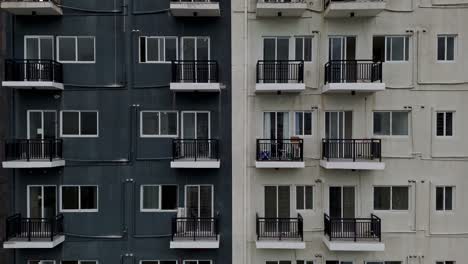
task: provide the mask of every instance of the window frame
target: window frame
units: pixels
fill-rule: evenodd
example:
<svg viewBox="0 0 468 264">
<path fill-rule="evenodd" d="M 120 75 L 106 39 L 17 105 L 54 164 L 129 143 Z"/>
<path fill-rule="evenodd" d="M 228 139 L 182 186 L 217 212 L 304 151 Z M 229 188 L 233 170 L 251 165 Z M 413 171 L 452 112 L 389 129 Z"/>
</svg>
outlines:
<svg viewBox="0 0 468 264">
<path fill-rule="evenodd" d="M 304 61 L 304 63 L 313 63 L 314 61 L 314 56 L 313 49 L 314 43 L 313 45 L 314 40 L 314 36 L 312 35 L 308 36 L 304 35 L 305 36 L 294 36 L 294 59 L 297 60 L 295 56 L 296 56 L 296 43 L 297 39 L 301 39 L 302 41 L 302 57 L 300 60 Z M 306 37 L 308 39 L 310 38 L 311 43 L 310 52 L 311 56 L 310 60 L 305 60 L 305 41 Z"/>
<path fill-rule="evenodd" d="M 179 207 L 179 186 L 176 184 L 143 184 L 141 185 L 140 186 L 140 212 L 177 212 Z M 177 200 L 177 205 L 176 209 L 161 209 L 162 199 L 162 186 L 176 186 L 177 188 L 176 196 Z M 158 209 L 147 209 L 143 207 L 144 196 L 143 193 L 144 187 L 158 187 Z M 149 261 L 161 261 L 159 260 L 146 260 Z"/>
<path fill-rule="evenodd" d="M 456 207 L 456 186 L 454 185 L 436 185 L 434 189 L 434 209 L 436 213 L 452 213 L 455 211 Z M 448 187 L 452 188 L 452 209 L 447 211 L 445 202 L 446 200 L 446 188 Z M 443 203 L 443 208 L 442 210 L 438 210 L 437 207 L 437 188 L 443 188 L 443 198 L 442 205 Z"/>
<path fill-rule="evenodd" d="M 60 113 L 60 137 L 63 138 L 98 138 L 99 136 L 99 111 L 97 110 L 61 110 Z M 96 134 L 90 135 L 82 135 L 81 132 L 81 113 L 84 112 L 91 112 L 96 113 L 96 117 L 97 119 L 96 123 L 97 131 L 96 129 Z M 77 112 L 79 113 L 78 118 L 78 128 L 79 134 L 63 134 L 63 113 L 65 112 Z"/>
<path fill-rule="evenodd" d="M 56 39 L 56 60 L 61 63 L 66 64 L 95 64 L 96 62 L 96 36 L 90 35 L 75 36 L 77 35 L 73 36 L 57 36 Z M 80 61 L 78 58 L 78 49 L 79 51 L 78 44 L 78 39 L 80 38 L 89 38 L 93 40 L 93 61 Z M 60 60 L 60 39 L 68 39 L 74 39 L 75 43 L 75 59 L 74 61 L 64 60 Z"/>
<path fill-rule="evenodd" d="M 410 185 L 373 185 L 372 191 L 372 206 L 374 211 L 381 212 L 399 212 L 406 213 L 411 211 L 411 192 Z M 400 209 L 393 209 L 393 187 L 406 187 L 408 191 L 408 209 L 404 210 Z M 390 195 L 389 200 L 390 204 L 389 205 L 389 209 L 375 209 L 375 198 L 374 200 L 375 194 L 375 189 L 376 187 L 385 188 L 390 188 Z"/>
<path fill-rule="evenodd" d="M 147 259 L 143 259 L 139 261 L 139 264 L 142 264 L 147 261 L 157 262 L 159 264 L 162 262 L 160 261 L 173 261 L 176 263 L 174 264 L 178 264 L 178 261 L 176 260 L 160 260 L 162 259 L 156 260 Z"/>
<path fill-rule="evenodd" d="M 293 186 L 295 187 L 294 189 L 295 195 L 294 200 L 295 198 L 295 207 L 296 211 L 303 212 L 314 211 L 315 209 L 314 203 L 315 201 L 314 192 L 315 194 L 315 187 L 314 185 L 306 184 L 298 184 Z M 297 187 L 303 187 L 304 189 L 303 197 L 304 207 L 303 209 L 298 209 L 297 198 Z M 311 187 L 312 189 L 312 208 L 306 208 L 306 196 L 307 198 L 306 191 L 306 187 Z M 290 191 L 290 197 L 291 195 L 291 189 Z"/>
<path fill-rule="evenodd" d="M 176 43 L 175 47 L 176 51 L 176 56 L 175 60 L 179 60 L 179 37 L 175 36 L 139 36 L 138 41 L 138 62 L 144 64 L 170 64 L 173 62 L 170 60 L 166 60 L 166 40 L 169 39 L 175 39 L 175 43 Z M 152 61 L 154 60 L 148 60 L 148 39 L 158 39 L 158 45 L 160 44 L 161 39 L 163 40 L 164 60 Z M 141 61 L 141 43 L 143 37 L 145 41 L 145 61 Z M 161 57 L 159 53 L 157 57 Z"/>
<path fill-rule="evenodd" d="M 381 138 L 387 138 L 385 137 L 392 138 L 409 138 L 412 132 L 411 129 L 411 114 L 410 116 L 411 111 L 403 110 L 374 110 L 372 113 L 372 134 L 374 137 Z M 390 130 L 390 134 L 388 135 L 381 135 L 375 134 L 374 125 L 375 123 L 374 116 L 376 112 L 383 113 L 389 112 L 390 114 L 390 122 L 389 126 Z M 407 113 L 408 117 L 407 120 L 408 124 L 407 125 L 408 129 L 408 134 L 406 135 L 393 135 L 393 114 L 394 112 L 398 112 Z"/>
<path fill-rule="evenodd" d="M 179 136 L 179 112 L 175 110 L 142 110 L 144 111 L 140 111 L 140 137 L 143 138 L 178 138 Z M 176 134 L 172 135 L 162 135 L 161 132 L 161 119 L 160 117 L 161 113 L 176 113 Z M 158 113 L 158 134 L 144 134 L 143 128 L 144 126 L 143 117 L 144 113 Z"/>
<path fill-rule="evenodd" d="M 59 209 L 61 213 L 95 213 L 99 212 L 99 185 L 80 185 L 66 184 L 64 185 L 60 185 L 60 202 L 59 200 L 60 205 Z M 78 209 L 63 209 L 63 187 L 78 187 Z M 96 187 L 96 209 L 81 209 L 81 187 Z M 85 261 L 95 261 L 93 260 L 82 260 Z"/>
<path fill-rule="evenodd" d="M 436 61 L 439 63 L 454 63 L 456 62 L 457 52 L 457 34 L 437 34 L 436 39 Z M 453 38 L 453 60 L 448 60 L 447 57 L 447 39 L 449 38 Z M 442 60 L 440 60 L 438 54 L 439 46 L 439 38 L 444 38 L 444 59 Z"/>
<path fill-rule="evenodd" d="M 451 138 L 455 136 L 455 127 L 454 123 L 455 117 L 455 111 L 453 110 L 439 110 L 435 111 L 435 125 L 434 129 L 435 129 L 434 135 L 438 138 Z M 443 113 L 443 135 L 438 135 L 437 132 L 437 116 L 439 113 Z M 445 135 L 447 134 L 446 119 L 447 113 L 451 113 L 452 115 L 452 135 Z"/>
<path fill-rule="evenodd" d="M 60 264 L 63 264 L 63 261 L 75 261 L 79 264 L 81 264 L 83 262 L 94 262 L 95 264 L 99 264 L 99 261 L 97 260 L 62 260 L 61 259 Z"/>
<path fill-rule="evenodd" d="M 45 262 L 50 262 L 54 264 L 57 262 L 54 260 L 48 260 L 44 259 L 38 260 L 32 259 L 28 259 L 27 262 L 27 264 L 32 264 L 32 262 L 39 262 L 39 264 L 43 264 Z"/>
<path fill-rule="evenodd" d="M 302 111 L 294 111 L 292 112 L 293 116 L 293 133 L 290 133 L 294 136 L 302 137 L 305 138 L 309 138 L 314 136 L 314 123 L 315 125 L 314 118 L 315 111 L 314 110 L 306 110 Z M 311 121 L 310 119 L 311 125 L 311 134 L 304 134 L 305 130 L 305 117 L 304 119 L 305 113 L 310 113 L 311 115 Z M 296 127 L 296 113 L 302 113 L 302 134 L 297 134 Z"/>
<path fill-rule="evenodd" d="M 197 260 L 193 259 L 185 259 L 187 260 L 183 260 L 183 264 L 186 264 L 186 262 L 193 261 L 197 263 L 198 264 L 199 264 L 200 261 L 208 261 L 211 263 L 209 264 L 213 264 L 213 260 L 201 259 Z"/>
<path fill-rule="evenodd" d="M 394 63 L 409 63 L 410 59 L 410 36 L 408 35 L 389 35 L 385 36 L 385 62 Z M 392 49 L 393 38 L 403 38 L 404 42 L 403 43 L 403 60 L 392 60 L 391 58 L 393 54 L 393 47 Z M 387 50 L 390 48 L 390 58 L 387 57 Z M 390 46 L 389 48 L 387 44 L 388 39 L 390 39 Z M 407 52 L 408 54 L 405 53 Z M 407 60 L 405 59 L 408 58 Z"/>
</svg>

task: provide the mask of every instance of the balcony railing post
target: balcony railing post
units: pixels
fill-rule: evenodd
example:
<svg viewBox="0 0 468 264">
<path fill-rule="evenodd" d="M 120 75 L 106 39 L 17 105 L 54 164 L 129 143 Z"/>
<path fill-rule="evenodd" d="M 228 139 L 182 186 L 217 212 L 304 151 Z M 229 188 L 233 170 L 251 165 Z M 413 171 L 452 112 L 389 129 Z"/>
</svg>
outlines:
<svg viewBox="0 0 468 264">
<path fill-rule="evenodd" d="M 196 162 L 198 157 L 199 152 L 198 151 L 198 147 L 199 141 L 196 139 L 194 139 L 195 151 L 194 158 Z"/>
<path fill-rule="evenodd" d="M 353 220 L 353 224 L 354 230 L 353 229 L 354 233 L 353 231 L 354 237 L 354 242 L 358 241 L 357 240 L 357 221 L 355 217 Z"/>
<path fill-rule="evenodd" d="M 32 233 L 31 231 L 32 227 L 32 223 L 30 218 L 27 219 L 28 227 L 27 233 L 28 237 L 28 241 L 31 241 L 31 233 Z"/>
<path fill-rule="evenodd" d="M 54 142 L 53 140 L 49 140 L 49 145 L 48 143 L 49 149 L 49 159 L 51 163 L 53 159 L 53 146 Z"/>
<path fill-rule="evenodd" d="M 28 138 L 26 141 L 26 155 L 27 161 L 30 161 L 30 152 L 32 151 L 31 148 L 32 150 L 31 146 L 30 141 Z"/>
<path fill-rule="evenodd" d="M 356 140 L 354 139 L 352 139 L 352 147 L 351 145 L 352 149 L 353 161 L 354 162 L 356 161 L 357 149 Z"/>
<path fill-rule="evenodd" d="M 196 241 L 196 237 L 197 229 L 200 227 L 197 224 L 197 220 L 194 216 L 192 219 L 193 223 L 193 241 Z"/>
<path fill-rule="evenodd" d="M 56 222 L 56 218 L 52 219 L 51 218 L 50 229 L 50 240 L 53 241 L 55 230 Z"/>
</svg>

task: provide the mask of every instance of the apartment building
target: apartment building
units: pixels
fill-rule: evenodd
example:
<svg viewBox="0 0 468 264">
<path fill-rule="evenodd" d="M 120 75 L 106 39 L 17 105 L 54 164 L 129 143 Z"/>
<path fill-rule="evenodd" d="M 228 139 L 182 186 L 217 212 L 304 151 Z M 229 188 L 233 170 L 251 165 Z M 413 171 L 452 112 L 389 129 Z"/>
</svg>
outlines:
<svg viewBox="0 0 468 264">
<path fill-rule="evenodd" d="M 443 264 L 464 263 L 468 241 L 466 194 L 466 172 L 468 167 L 465 135 L 468 129 L 466 124 L 468 92 L 466 26 L 468 22 L 468 2 L 463 0 L 385 0 L 381 1 L 295 0 L 232 0 L 233 76 L 233 149 L 233 224 L 233 263 L 252 264 L 378 264 Z"/>
<path fill-rule="evenodd" d="M 0 7 L 7 17 L 7 52 L 2 89 L 10 92 L 12 124 L 5 146 L 5 156 L 1 166 L 11 173 L 13 200 L 6 226 L 3 248 L 14 254 L 12 264 L 207 264 L 231 262 L 231 116 L 230 29 L 230 2 L 224 0 L 207 2 L 171 0 L 84 0 L 80 1 L 64 0 L 1 0 Z"/>
</svg>

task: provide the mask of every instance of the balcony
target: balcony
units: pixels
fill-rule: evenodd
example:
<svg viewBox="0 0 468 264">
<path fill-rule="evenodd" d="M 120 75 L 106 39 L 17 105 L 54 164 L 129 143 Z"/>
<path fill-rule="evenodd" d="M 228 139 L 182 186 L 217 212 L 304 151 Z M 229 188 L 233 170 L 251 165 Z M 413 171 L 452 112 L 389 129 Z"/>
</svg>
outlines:
<svg viewBox="0 0 468 264">
<path fill-rule="evenodd" d="M 325 84 L 323 88 L 323 93 L 336 93 L 375 92 L 385 90 L 385 85 L 382 81 L 382 62 L 375 62 L 368 60 L 335 60 L 328 62 L 325 66 Z"/>
<path fill-rule="evenodd" d="M 274 92 L 278 93 L 285 92 L 295 92 L 297 93 L 305 90 L 304 77 L 304 61 L 290 60 L 280 61 L 282 60 L 270 61 L 261 60 L 257 62 L 256 69 L 256 86 L 255 90 L 257 93 L 266 92 Z"/>
<path fill-rule="evenodd" d="M 298 138 L 299 139 L 257 139 L 256 148 L 256 168 L 304 168 L 305 164 L 303 158 L 303 140 Z"/>
<path fill-rule="evenodd" d="M 260 218 L 257 213 L 256 218 L 256 236 L 257 234 L 256 248 L 261 249 L 305 249 L 305 243 L 303 240 L 303 218 L 299 213 L 296 218 Z"/>
<path fill-rule="evenodd" d="M 328 18 L 333 18 L 372 17 L 376 16 L 386 8 L 386 0 L 325 0 L 325 11 L 324 16 Z"/>
<path fill-rule="evenodd" d="M 9 59 L 5 61 L 5 79 L 2 83 L 2 86 L 6 87 L 10 87 L 18 89 L 31 89 L 54 90 L 63 90 L 63 83 L 62 64 L 52 60 L 13 60 Z"/>
<path fill-rule="evenodd" d="M 258 17 L 301 17 L 307 8 L 307 4 L 306 4 L 305 0 L 257 0 L 256 13 Z"/>
<path fill-rule="evenodd" d="M 2 163 L 3 168 L 43 168 L 62 167 L 66 165 L 62 155 L 63 142 L 62 139 L 46 139 L 42 140 L 38 139 L 16 139 L 5 142 L 5 159 Z"/>
<path fill-rule="evenodd" d="M 173 16 L 178 17 L 220 17 L 220 6 L 218 0 L 171 0 L 170 5 L 170 9 Z"/>
<path fill-rule="evenodd" d="M 174 217 L 172 220 L 172 237 L 170 243 L 170 249 L 214 249 L 219 248 L 219 238 L 218 215 L 217 217 L 205 218 L 196 217 L 192 218 L 188 217 Z"/>
<path fill-rule="evenodd" d="M 220 92 L 220 87 L 217 61 L 210 60 L 206 61 L 199 60 L 195 61 L 180 60 L 178 61 L 172 61 L 172 79 L 170 85 L 170 90 L 177 92 Z"/>
<path fill-rule="evenodd" d="M 326 169 L 341 169 L 364 170 L 381 170 L 385 169 L 385 164 L 382 160 L 381 149 L 381 139 L 322 139 L 322 158 L 319 165 Z"/>
<path fill-rule="evenodd" d="M 0 9 L 4 10 L 11 13 L 15 15 L 33 15 L 56 16 L 60 16 L 63 14 L 60 6 L 61 4 L 61 0 L 0 0 Z"/>
<path fill-rule="evenodd" d="M 63 215 L 60 214 L 53 218 L 22 218 L 20 214 L 16 214 L 7 218 L 6 227 L 6 239 L 3 244 L 3 248 L 12 248 L 16 249 L 21 248 L 27 248 L 32 249 L 37 248 L 53 248 L 62 243 L 65 239 L 63 232 Z"/>
<path fill-rule="evenodd" d="M 173 155 L 171 163 L 171 168 L 220 168 L 219 147 L 219 141 L 216 139 L 174 139 L 172 146 Z"/>
<path fill-rule="evenodd" d="M 370 218 L 332 218 L 326 214 L 324 214 L 324 234 L 323 241 L 330 251 L 385 251 L 385 246 L 381 238 L 381 219 L 373 214 L 372 213 Z"/>
</svg>

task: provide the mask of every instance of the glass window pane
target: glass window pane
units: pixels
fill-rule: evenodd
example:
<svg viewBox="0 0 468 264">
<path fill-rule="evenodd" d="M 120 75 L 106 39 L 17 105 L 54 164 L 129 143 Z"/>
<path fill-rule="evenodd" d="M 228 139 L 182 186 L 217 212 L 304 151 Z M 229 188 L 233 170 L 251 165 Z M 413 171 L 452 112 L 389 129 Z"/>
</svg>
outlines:
<svg viewBox="0 0 468 264">
<path fill-rule="evenodd" d="M 143 209 L 159 209 L 159 186 L 143 186 Z"/>
<path fill-rule="evenodd" d="M 97 135 L 98 133 L 98 127 L 97 123 L 98 121 L 97 116 L 97 112 L 81 112 L 81 135 Z"/>
<path fill-rule="evenodd" d="M 278 38 L 277 41 L 277 60 L 289 60 L 289 39 L 287 38 Z"/>
<path fill-rule="evenodd" d="M 389 210 L 390 208 L 390 187 L 374 187 L 374 210 Z"/>
<path fill-rule="evenodd" d="M 97 187 L 95 186 L 82 186 L 80 187 L 81 197 L 81 209 L 97 209 Z"/>
<path fill-rule="evenodd" d="M 97 264 L 97 261 L 80 261 L 80 263 L 78 264 Z"/>
<path fill-rule="evenodd" d="M 37 38 L 26 38 L 26 59 L 39 59 L 39 39 Z"/>
<path fill-rule="evenodd" d="M 392 187 L 392 210 L 408 210 L 409 204 L 408 187 Z"/>
<path fill-rule="evenodd" d="M 178 206 L 177 201 L 177 186 L 175 185 L 169 185 L 165 186 L 161 186 L 161 209 L 164 210 L 172 210 L 177 209 Z"/>
<path fill-rule="evenodd" d="M 391 47 L 392 39 L 391 37 L 387 37 L 386 40 L 386 61 L 390 61 L 391 59 Z"/>
<path fill-rule="evenodd" d="M 302 60 L 304 59 L 303 54 L 303 38 L 296 38 L 295 41 L 295 59 L 298 60 Z"/>
<path fill-rule="evenodd" d="M 436 135 L 439 136 L 444 136 L 444 113 L 442 112 L 438 112 L 436 115 Z"/>
<path fill-rule="evenodd" d="M 78 264 L 78 261 L 61 261 L 61 264 Z"/>
<path fill-rule="evenodd" d="M 160 124 L 161 126 L 161 130 L 160 134 L 163 135 L 176 135 L 177 133 L 177 113 L 173 112 L 161 112 L 160 115 L 161 120 Z"/>
<path fill-rule="evenodd" d="M 275 60 L 276 58 L 275 52 L 276 44 L 276 39 L 272 38 L 265 38 L 264 41 L 264 60 Z"/>
<path fill-rule="evenodd" d="M 451 36 L 449 37 L 447 37 L 447 42 L 446 46 L 447 52 L 447 57 L 446 59 L 450 61 L 454 60 L 455 42 L 455 37 Z"/>
<path fill-rule="evenodd" d="M 165 61 L 168 61 L 177 60 L 177 47 L 176 49 L 177 43 L 177 39 L 175 38 L 167 38 L 165 41 Z"/>
<path fill-rule="evenodd" d="M 160 56 L 159 55 L 159 47 L 160 39 L 158 38 L 147 38 L 147 57 L 148 61 L 159 61 Z"/>
<path fill-rule="evenodd" d="M 437 40 L 437 59 L 440 60 L 445 60 L 445 37 L 441 36 L 439 36 Z"/>
<path fill-rule="evenodd" d="M 79 209 L 78 195 L 79 189 L 77 186 L 63 186 L 62 189 L 62 209 Z"/>
<path fill-rule="evenodd" d="M 437 187 L 436 190 L 436 210 L 444 210 L 444 188 L 442 187 Z"/>
<path fill-rule="evenodd" d="M 146 62 L 146 37 L 140 37 L 140 62 Z"/>
<path fill-rule="evenodd" d="M 76 61 L 76 42 L 75 38 L 64 37 L 60 37 L 58 43 L 59 41 L 59 60 L 62 61 Z"/>
<path fill-rule="evenodd" d="M 390 135 L 390 113 L 388 112 L 374 112 L 374 121 L 373 119 L 374 127 L 374 134 L 377 135 Z"/>
<path fill-rule="evenodd" d="M 160 264 L 174 264 L 178 263 L 174 260 L 170 261 L 160 261 Z"/>
<path fill-rule="evenodd" d="M 392 115 L 392 135 L 408 135 L 408 112 L 393 112 Z"/>
<path fill-rule="evenodd" d="M 445 116 L 446 118 L 445 124 L 446 136 L 452 136 L 453 134 L 453 113 L 451 112 L 446 112 Z"/>
<path fill-rule="evenodd" d="M 304 135 L 312 135 L 312 113 L 308 112 L 310 113 L 304 113 Z"/>
<path fill-rule="evenodd" d="M 313 187 L 311 186 L 306 186 L 305 189 L 305 209 L 313 209 Z"/>
<path fill-rule="evenodd" d="M 209 38 L 208 38 L 202 37 L 204 38 L 197 38 L 197 60 L 209 60 Z"/>
<path fill-rule="evenodd" d="M 295 115 L 295 134 L 298 135 L 303 135 L 303 113 L 301 112 L 296 112 Z"/>
<path fill-rule="evenodd" d="M 65 135 L 78 135 L 79 133 L 79 112 L 62 112 L 62 134 Z"/>
<path fill-rule="evenodd" d="M 452 187 L 445 187 L 445 210 L 452 210 L 453 206 L 453 198 Z"/>
<path fill-rule="evenodd" d="M 159 113 L 157 112 L 144 112 L 143 111 L 142 116 L 143 135 L 158 135 L 159 133 Z"/>
<path fill-rule="evenodd" d="M 408 61 L 409 59 L 409 37 L 405 37 L 405 61 Z"/>
<path fill-rule="evenodd" d="M 312 61 L 312 38 L 308 37 L 304 38 L 304 61 Z"/>
<path fill-rule="evenodd" d="M 296 206 L 297 210 L 303 210 L 304 208 L 304 186 L 296 186 Z"/>
<path fill-rule="evenodd" d="M 392 51 L 392 55 L 391 60 L 396 61 L 402 61 L 404 58 L 404 37 L 392 37 L 392 45 L 391 47 Z"/>
<path fill-rule="evenodd" d="M 90 37 L 79 37 L 78 40 L 78 61 L 94 61 L 94 38 Z"/>
<path fill-rule="evenodd" d="M 53 53 L 53 42 L 52 38 L 41 38 L 40 41 L 41 50 L 40 51 L 40 59 L 45 60 L 52 60 L 54 56 Z"/>
</svg>

